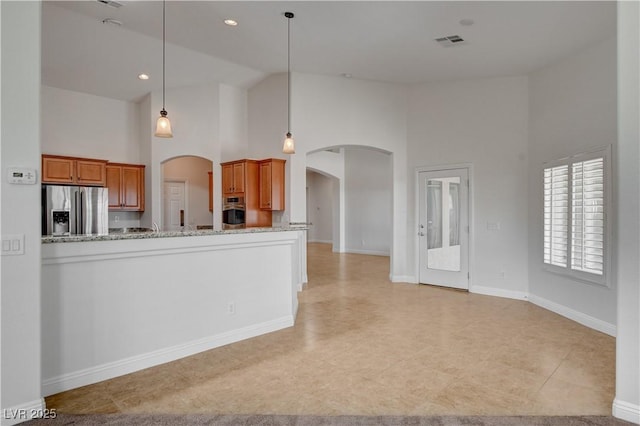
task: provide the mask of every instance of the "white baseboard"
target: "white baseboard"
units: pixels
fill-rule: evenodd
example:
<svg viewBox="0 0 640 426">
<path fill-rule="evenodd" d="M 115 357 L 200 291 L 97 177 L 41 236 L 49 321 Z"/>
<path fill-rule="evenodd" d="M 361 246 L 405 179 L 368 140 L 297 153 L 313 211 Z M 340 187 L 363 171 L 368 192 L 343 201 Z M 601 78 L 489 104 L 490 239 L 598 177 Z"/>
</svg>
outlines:
<svg viewBox="0 0 640 426">
<path fill-rule="evenodd" d="M 614 337 L 616 336 L 616 326 L 596 318 L 590 316 L 586 314 L 535 295 L 529 293 L 529 301 L 534 304 L 563 316 L 579 323 L 583 325 L 604 333 Z"/>
<path fill-rule="evenodd" d="M 390 275 L 389 277 L 391 282 L 396 283 L 407 283 L 416 284 L 418 283 L 416 277 L 412 276 L 404 275 Z"/>
<path fill-rule="evenodd" d="M 390 253 L 387 251 L 372 250 L 354 249 L 347 249 L 346 248 L 345 253 L 359 254 L 368 255 L 387 256 L 390 256 Z"/>
<path fill-rule="evenodd" d="M 639 405 L 619 400 L 620 399 L 615 398 L 613 404 L 612 411 L 612 415 L 617 418 L 630 422 L 637 424 L 640 424 L 640 407 Z"/>
<path fill-rule="evenodd" d="M 479 294 L 499 297 L 520 300 L 527 300 L 529 296 L 527 292 L 516 291 L 484 286 L 473 285 L 469 287 L 469 292 Z"/>
<path fill-rule="evenodd" d="M 222 333 L 160 350 L 120 360 L 44 380 L 42 386 L 42 393 L 46 396 L 109 379 L 182 358 L 215 348 L 292 326 L 294 322 L 293 314 L 277 319 Z"/>
<path fill-rule="evenodd" d="M 7 408 L 2 408 L 2 416 L 0 420 L 0 425 L 5 426 L 18 424 L 35 418 L 49 418 L 49 413 L 46 409 L 44 398 L 39 399 L 15 406 Z"/>
</svg>

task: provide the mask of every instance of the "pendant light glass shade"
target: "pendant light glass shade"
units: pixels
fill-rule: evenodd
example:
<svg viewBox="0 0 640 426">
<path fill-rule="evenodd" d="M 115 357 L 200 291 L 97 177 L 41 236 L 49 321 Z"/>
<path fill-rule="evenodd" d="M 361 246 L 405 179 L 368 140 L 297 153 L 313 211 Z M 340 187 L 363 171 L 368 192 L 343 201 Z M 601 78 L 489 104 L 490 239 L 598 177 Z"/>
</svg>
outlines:
<svg viewBox="0 0 640 426">
<path fill-rule="evenodd" d="M 164 109 L 160 112 L 161 116 L 158 119 L 156 125 L 156 130 L 154 135 L 157 137 L 169 138 L 173 137 L 170 120 L 167 117 L 167 113 Z"/>
<path fill-rule="evenodd" d="M 162 58 L 163 62 L 162 67 L 163 82 L 162 89 L 163 107 L 160 112 L 160 116 L 157 120 L 156 126 L 156 130 L 154 134 L 157 137 L 168 138 L 172 138 L 173 136 L 170 122 L 167 116 L 167 112 L 165 109 L 165 40 L 165 29 L 166 15 L 165 11 L 166 9 L 165 0 L 163 0 L 163 45 Z"/>
<path fill-rule="evenodd" d="M 291 131 L 291 87 L 290 46 L 291 37 L 290 34 L 290 24 L 291 20 L 295 15 L 291 12 L 285 12 L 284 15 L 287 19 L 288 23 L 287 48 L 288 49 L 287 54 L 288 61 L 287 70 L 287 79 L 288 101 L 287 110 L 288 108 L 288 130 L 286 134 L 283 146 L 283 153 L 288 154 L 295 154 L 295 142 L 292 136 Z"/>
<path fill-rule="evenodd" d="M 289 131 L 286 135 L 284 142 L 283 149 L 283 153 L 288 154 L 294 154 L 295 152 L 295 143 L 293 138 L 290 132 Z"/>
</svg>

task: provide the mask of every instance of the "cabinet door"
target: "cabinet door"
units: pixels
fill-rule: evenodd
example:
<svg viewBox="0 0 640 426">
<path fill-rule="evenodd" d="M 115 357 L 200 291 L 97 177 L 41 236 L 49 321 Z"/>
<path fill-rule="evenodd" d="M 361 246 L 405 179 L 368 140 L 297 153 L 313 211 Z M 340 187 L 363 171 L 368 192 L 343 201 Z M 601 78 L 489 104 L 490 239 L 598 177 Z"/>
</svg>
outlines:
<svg viewBox="0 0 640 426">
<path fill-rule="evenodd" d="M 209 198 L 209 211 L 213 212 L 213 180 L 212 171 L 208 172 L 208 180 Z"/>
<path fill-rule="evenodd" d="M 108 196 L 109 200 L 108 204 L 109 210 L 120 209 L 121 205 L 121 167 L 117 166 L 106 166 L 106 185 L 108 189 Z"/>
<path fill-rule="evenodd" d="M 245 193 L 245 163 L 237 163 L 233 165 L 233 177 L 234 187 L 233 192 L 238 193 Z"/>
<path fill-rule="evenodd" d="M 106 182 L 106 162 L 93 161 L 89 160 L 82 160 L 78 159 L 76 162 L 76 182 L 79 184 L 84 185 L 105 186 Z"/>
<path fill-rule="evenodd" d="M 222 186 L 224 194 L 229 194 L 233 193 L 234 181 L 233 164 L 222 165 Z"/>
<path fill-rule="evenodd" d="M 279 211 L 285 209 L 284 188 L 284 177 L 285 171 L 284 167 L 285 161 L 277 159 L 272 159 L 260 162 L 260 209 L 265 210 Z"/>
<path fill-rule="evenodd" d="M 70 158 L 50 157 L 43 155 L 42 158 L 42 183 L 74 183 L 74 160 Z"/>
<path fill-rule="evenodd" d="M 144 169 L 140 167 L 126 166 L 122 166 L 122 205 L 123 209 L 133 211 L 144 211 Z"/>
<path fill-rule="evenodd" d="M 260 181 L 260 209 L 271 210 L 272 192 L 272 181 L 271 177 L 272 171 L 272 162 L 265 162 L 260 164 L 260 173 L 259 177 Z"/>
<path fill-rule="evenodd" d="M 285 161 L 274 159 L 271 163 L 271 210 L 277 211 L 281 211 L 285 209 Z"/>
</svg>

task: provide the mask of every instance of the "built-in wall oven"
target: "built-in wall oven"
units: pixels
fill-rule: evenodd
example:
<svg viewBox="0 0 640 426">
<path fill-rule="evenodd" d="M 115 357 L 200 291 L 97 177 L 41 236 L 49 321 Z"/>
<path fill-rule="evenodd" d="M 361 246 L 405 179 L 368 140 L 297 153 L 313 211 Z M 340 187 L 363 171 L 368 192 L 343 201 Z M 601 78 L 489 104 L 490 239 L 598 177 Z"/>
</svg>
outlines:
<svg viewBox="0 0 640 426">
<path fill-rule="evenodd" d="M 234 196 L 232 197 L 227 197 L 223 198 L 223 229 L 237 229 L 245 227 L 245 204 L 244 197 L 240 196 Z"/>
</svg>

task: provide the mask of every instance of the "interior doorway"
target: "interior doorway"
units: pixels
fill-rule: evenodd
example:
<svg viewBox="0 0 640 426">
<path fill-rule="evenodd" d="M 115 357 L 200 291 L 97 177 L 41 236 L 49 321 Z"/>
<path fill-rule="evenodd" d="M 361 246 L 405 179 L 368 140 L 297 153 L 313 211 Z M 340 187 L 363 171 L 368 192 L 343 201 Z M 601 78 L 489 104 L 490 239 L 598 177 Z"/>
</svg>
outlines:
<svg viewBox="0 0 640 426">
<path fill-rule="evenodd" d="M 187 204 L 186 200 L 187 188 L 187 182 L 183 181 L 175 181 L 165 180 L 163 186 L 163 220 L 162 229 L 166 231 L 177 231 L 184 230 L 189 217 L 186 208 Z"/>
<path fill-rule="evenodd" d="M 419 221 L 418 225 L 419 251 L 419 282 L 423 283 L 468 290 L 469 286 L 469 205 L 468 201 L 469 173 L 467 168 L 425 171 L 418 172 L 418 185 Z"/>
</svg>

